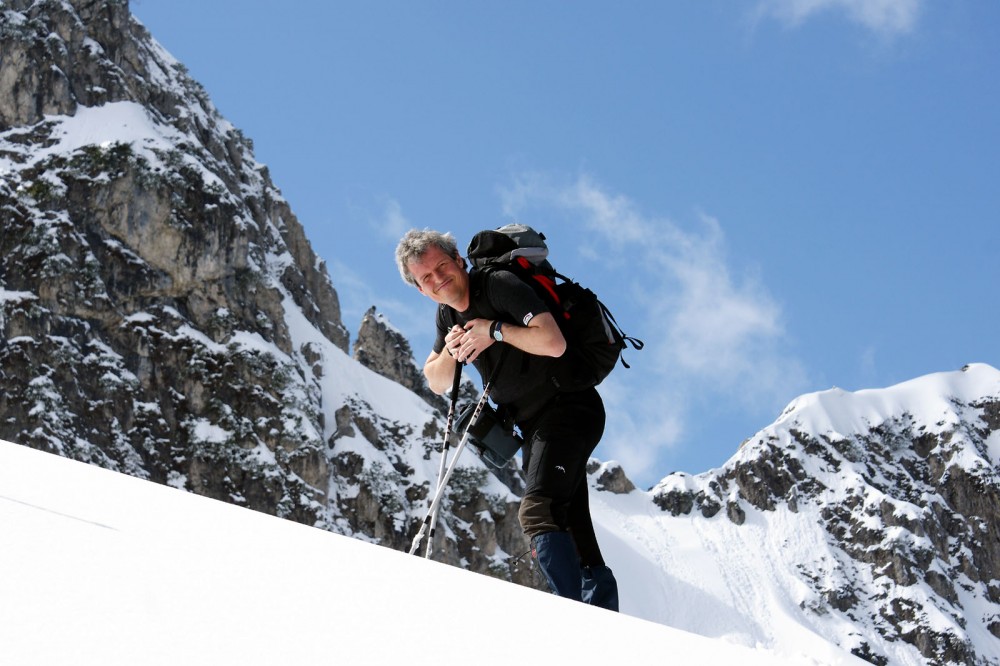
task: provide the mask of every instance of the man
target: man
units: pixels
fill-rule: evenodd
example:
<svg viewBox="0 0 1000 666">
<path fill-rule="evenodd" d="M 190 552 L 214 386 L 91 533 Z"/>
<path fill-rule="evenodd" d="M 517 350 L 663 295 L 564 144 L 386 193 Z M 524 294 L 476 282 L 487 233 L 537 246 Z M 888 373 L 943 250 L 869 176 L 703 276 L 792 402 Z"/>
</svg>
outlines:
<svg viewBox="0 0 1000 666">
<path fill-rule="evenodd" d="M 485 381 L 492 382 L 492 398 L 516 423 L 525 441 L 522 452 L 526 486 L 518 516 L 524 533 L 531 539 L 533 553 L 553 593 L 618 611 L 617 581 L 603 560 L 590 516 L 585 465 L 604 432 L 605 409 L 595 388 L 574 392 L 560 392 L 551 380 L 552 370 L 566 351 L 566 342 L 552 313 L 531 287 L 509 271 L 468 272 L 452 235 L 429 230 L 410 230 L 396 248 L 396 262 L 403 279 L 439 305 L 436 319 L 437 337 L 423 368 L 431 390 L 441 395 L 451 387 L 457 363 L 473 362 Z"/>
</svg>

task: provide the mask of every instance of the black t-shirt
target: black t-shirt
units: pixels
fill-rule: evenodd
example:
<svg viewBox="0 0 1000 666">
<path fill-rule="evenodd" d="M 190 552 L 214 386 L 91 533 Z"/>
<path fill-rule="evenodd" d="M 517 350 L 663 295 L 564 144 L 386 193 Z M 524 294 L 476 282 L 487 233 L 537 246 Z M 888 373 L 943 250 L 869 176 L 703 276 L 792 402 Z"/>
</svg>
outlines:
<svg viewBox="0 0 1000 666">
<path fill-rule="evenodd" d="M 557 391 L 551 380 L 554 358 L 529 354 L 505 343 L 494 343 L 478 357 L 474 364 L 485 382 L 492 382 L 491 398 L 498 404 L 506 406 L 516 420 L 523 420 L 535 414 Z M 500 321 L 507 325 L 526 326 L 533 317 L 549 309 L 533 288 L 509 271 L 495 270 L 484 274 L 474 269 L 470 275 L 470 308 L 464 312 L 458 312 L 449 306 L 439 305 L 436 321 L 437 335 L 433 347 L 435 353 L 443 352 L 445 336 L 454 324 L 462 326 L 469 321 L 479 318 Z M 506 354 L 499 366 L 501 351 Z"/>
</svg>

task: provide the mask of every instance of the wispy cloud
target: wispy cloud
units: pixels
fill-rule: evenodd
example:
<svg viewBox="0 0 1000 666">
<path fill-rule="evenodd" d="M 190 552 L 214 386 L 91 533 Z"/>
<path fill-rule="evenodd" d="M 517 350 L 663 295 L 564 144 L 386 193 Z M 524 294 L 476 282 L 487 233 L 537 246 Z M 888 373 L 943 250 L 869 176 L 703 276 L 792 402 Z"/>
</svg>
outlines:
<svg viewBox="0 0 1000 666">
<path fill-rule="evenodd" d="M 683 442 L 695 401 L 722 400 L 738 403 L 742 409 L 775 411 L 805 387 L 805 372 L 799 360 L 788 354 L 782 309 L 753 271 L 736 272 L 727 254 L 725 234 L 720 221 L 703 214 L 687 229 L 668 219 L 644 213 L 629 197 L 608 191 L 586 175 L 561 184 L 549 175 L 522 174 L 500 192 L 506 214 L 527 223 L 552 225 L 558 218 L 567 238 L 573 239 L 586 266 L 586 280 L 601 294 L 601 282 L 625 288 L 602 294 L 626 325 L 639 323 L 648 348 L 633 356 L 636 361 L 631 371 L 613 374 L 602 392 L 609 403 L 619 403 L 622 409 L 609 409 L 609 418 L 616 418 L 614 441 L 604 443 L 628 469 L 639 469 L 653 453 Z"/>
<path fill-rule="evenodd" d="M 846 15 L 848 19 L 874 32 L 884 35 L 904 34 L 911 32 L 917 23 L 921 9 L 922 0 L 760 0 L 757 6 L 757 16 L 762 17 L 772 17 L 794 27 L 824 12 L 840 12 Z"/>
<path fill-rule="evenodd" d="M 397 242 L 412 225 L 404 215 L 400 203 L 394 199 L 389 199 L 385 203 L 381 216 L 374 219 L 373 224 L 379 233 L 384 237 Z"/>
<path fill-rule="evenodd" d="M 398 242 L 402 235 L 413 226 L 410 221 L 404 213 L 402 204 L 396 199 L 383 193 L 377 193 L 361 188 L 355 188 L 351 193 L 347 204 L 353 221 L 358 224 L 364 225 L 373 231 L 377 239 L 384 241 Z"/>
</svg>

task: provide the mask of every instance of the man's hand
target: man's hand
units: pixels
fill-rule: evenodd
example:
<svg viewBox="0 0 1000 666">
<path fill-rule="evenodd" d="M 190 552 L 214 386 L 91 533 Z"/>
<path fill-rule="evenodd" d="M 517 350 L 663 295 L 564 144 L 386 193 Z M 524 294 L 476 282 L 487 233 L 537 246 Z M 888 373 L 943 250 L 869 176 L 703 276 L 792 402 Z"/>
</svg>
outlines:
<svg viewBox="0 0 1000 666">
<path fill-rule="evenodd" d="M 424 364 L 424 372 L 431 390 L 440 395 L 451 387 L 454 374 L 454 362 L 474 362 L 482 353 L 496 342 L 491 334 L 492 320 L 476 319 L 467 323 L 464 328 L 455 325 L 445 336 L 445 346 L 440 353 L 431 352 Z M 503 324 L 504 343 L 531 354 L 555 357 L 561 356 L 565 352 L 566 342 L 553 316 L 545 311 L 532 318 L 526 326 Z"/>
<path fill-rule="evenodd" d="M 469 322 L 468 329 L 455 325 L 445 334 L 445 345 L 440 353 L 431 352 L 424 364 L 424 374 L 432 391 L 440 395 L 445 393 L 452 385 L 455 363 L 462 363 L 474 361 L 484 349 L 489 346 L 482 337 L 474 333 L 475 322 Z M 489 327 L 491 323 L 487 320 L 474 320 L 480 322 L 485 322 L 485 333 L 491 344 L 495 341 L 489 336 Z"/>
<path fill-rule="evenodd" d="M 476 319 L 466 323 L 464 330 L 457 327 L 453 328 L 458 330 L 460 334 L 456 336 L 457 342 L 457 349 L 455 356 L 460 362 L 474 362 L 483 351 L 495 343 L 490 332 L 492 321 L 484 319 Z"/>
</svg>

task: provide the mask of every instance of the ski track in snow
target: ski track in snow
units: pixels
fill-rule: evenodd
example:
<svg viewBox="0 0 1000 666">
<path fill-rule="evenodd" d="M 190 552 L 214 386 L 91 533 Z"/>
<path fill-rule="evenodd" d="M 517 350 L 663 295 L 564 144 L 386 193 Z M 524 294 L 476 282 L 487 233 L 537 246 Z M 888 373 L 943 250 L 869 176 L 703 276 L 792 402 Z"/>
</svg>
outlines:
<svg viewBox="0 0 1000 666">
<path fill-rule="evenodd" d="M 35 504 L 2 495 L 0 495 L 0 500 L 5 501 L 38 511 L 102 528 L 114 531 L 118 531 L 118 529 L 109 525 L 93 520 L 70 514 Z"/>
</svg>

